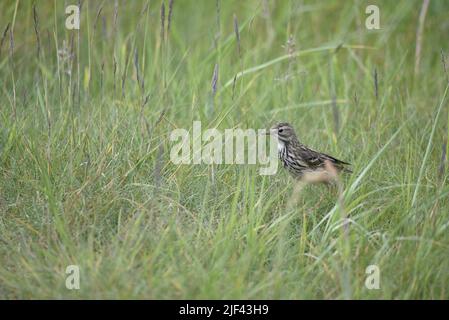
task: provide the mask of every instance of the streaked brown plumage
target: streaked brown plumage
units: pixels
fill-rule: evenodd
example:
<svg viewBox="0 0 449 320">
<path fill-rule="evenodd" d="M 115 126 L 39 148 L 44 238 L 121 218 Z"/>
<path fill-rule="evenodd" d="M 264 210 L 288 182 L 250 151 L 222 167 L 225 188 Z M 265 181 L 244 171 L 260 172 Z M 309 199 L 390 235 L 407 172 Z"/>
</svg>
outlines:
<svg viewBox="0 0 449 320">
<path fill-rule="evenodd" d="M 276 137 L 278 141 L 278 145 L 279 157 L 285 167 L 294 178 L 300 179 L 304 178 L 305 175 L 319 173 L 330 178 L 333 174 L 332 170 L 337 172 L 352 172 L 345 167 L 350 164 L 335 158 L 329 155 L 315 151 L 300 143 L 292 126 L 285 122 L 277 124 L 270 129 L 270 134 Z M 328 182 L 326 178 L 320 178 L 318 182 Z M 331 170 L 329 170 L 329 166 L 332 166 Z"/>
</svg>

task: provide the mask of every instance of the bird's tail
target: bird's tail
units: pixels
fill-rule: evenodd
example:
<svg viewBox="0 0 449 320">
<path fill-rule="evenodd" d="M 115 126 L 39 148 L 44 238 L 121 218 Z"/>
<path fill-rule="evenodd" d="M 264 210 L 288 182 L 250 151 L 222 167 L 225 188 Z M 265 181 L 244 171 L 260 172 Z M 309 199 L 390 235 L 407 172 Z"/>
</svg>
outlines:
<svg viewBox="0 0 449 320">
<path fill-rule="evenodd" d="M 354 172 L 350 169 L 344 166 L 343 166 L 341 171 L 345 173 L 346 173 L 350 174 Z"/>
</svg>

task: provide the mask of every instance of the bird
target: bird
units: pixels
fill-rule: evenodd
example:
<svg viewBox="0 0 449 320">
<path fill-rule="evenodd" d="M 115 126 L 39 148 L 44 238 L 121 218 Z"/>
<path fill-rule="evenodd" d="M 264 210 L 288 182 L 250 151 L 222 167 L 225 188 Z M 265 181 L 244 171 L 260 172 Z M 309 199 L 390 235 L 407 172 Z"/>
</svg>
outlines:
<svg viewBox="0 0 449 320">
<path fill-rule="evenodd" d="M 278 143 L 278 152 L 279 158 L 284 166 L 293 178 L 300 180 L 305 180 L 309 182 L 330 183 L 336 178 L 337 173 L 344 172 L 351 173 L 352 171 L 347 166 L 351 164 L 338 159 L 330 155 L 313 150 L 301 143 L 298 139 L 294 129 L 288 122 L 280 122 L 270 128 L 268 134 L 275 137 Z"/>
</svg>

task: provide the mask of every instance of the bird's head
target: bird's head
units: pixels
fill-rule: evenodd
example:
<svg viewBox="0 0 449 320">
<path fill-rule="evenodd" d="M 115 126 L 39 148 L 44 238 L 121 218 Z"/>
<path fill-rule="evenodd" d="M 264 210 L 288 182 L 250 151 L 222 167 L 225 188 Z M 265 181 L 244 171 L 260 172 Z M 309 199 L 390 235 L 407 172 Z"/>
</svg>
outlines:
<svg viewBox="0 0 449 320">
<path fill-rule="evenodd" d="M 293 128 L 290 124 L 285 122 L 282 122 L 275 125 L 270 128 L 270 135 L 274 136 L 275 137 L 282 143 L 288 143 L 294 140 L 295 139 L 297 139 L 296 136 L 295 132 Z"/>
</svg>

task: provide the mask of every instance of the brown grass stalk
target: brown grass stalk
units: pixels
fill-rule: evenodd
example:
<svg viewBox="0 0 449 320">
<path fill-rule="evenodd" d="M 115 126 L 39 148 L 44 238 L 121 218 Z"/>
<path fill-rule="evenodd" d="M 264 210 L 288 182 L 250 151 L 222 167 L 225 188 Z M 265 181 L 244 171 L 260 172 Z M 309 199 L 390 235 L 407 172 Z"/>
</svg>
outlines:
<svg viewBox="0 0 449 320">
<path fill-rule="evenodd" d="M 423 33 L 424 25 L 428 7 L 430 0 L 423 0 L 423 1 L 419 17 L 417 33 L 416 34 L 416 38 L 415 59 L 415 65 L 414 74 L 417 75 L 419 71 L 420 62 L 421 58 L 422 45 L 423 37 Z"/>
</svg>

